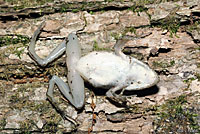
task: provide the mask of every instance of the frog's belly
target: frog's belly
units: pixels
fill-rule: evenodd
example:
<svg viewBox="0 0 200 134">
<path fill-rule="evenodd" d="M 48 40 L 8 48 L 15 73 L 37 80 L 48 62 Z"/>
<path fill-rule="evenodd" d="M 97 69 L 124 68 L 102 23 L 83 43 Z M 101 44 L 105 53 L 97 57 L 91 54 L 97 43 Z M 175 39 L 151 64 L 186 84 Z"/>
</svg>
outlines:
<svg viewBox="0 0 200 134">
<path fill-rule="evenodd" d="M 77 64 L 77 70 L 84 79 L 90 82 L 93 86 L 98 87 L 109 88 L 125 81 L 128 71 L 129 63 L 121 58 L 121 57 L 114 55 L 116 54 L 105 52 L 92 52 L 87 55 L 81 58 Z"/>
</svg>

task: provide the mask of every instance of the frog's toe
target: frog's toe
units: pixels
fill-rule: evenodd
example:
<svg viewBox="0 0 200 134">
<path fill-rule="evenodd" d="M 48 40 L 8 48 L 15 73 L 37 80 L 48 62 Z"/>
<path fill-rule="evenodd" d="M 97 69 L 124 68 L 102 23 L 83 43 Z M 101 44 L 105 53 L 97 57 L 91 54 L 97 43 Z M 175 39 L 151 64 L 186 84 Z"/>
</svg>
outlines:
<svg viewBox="0 0 200 134">
<path fill-rule="evenodd" d="M 64 120 L 67 120 L 74 124 L 76 127 L 80 125 L 79 124 L 76 120 L 69 116 L 64 112 L 62 112 L 61 115 Z"/>
<path fill-rule="evenodd" d="M 110 100 L 121 105 L 126 105 L 127 101 L 127 98 L 126 97 L 121 95 L 113 94 L 113 96 L 108 98 L 110 99 Z"/>
<path fill-rule="evenodd" d="M 114 97 L 116 101 L 120 103 L 124 103 L 128 101 L 127 100 L 125 96 L 123 96 L 120 94 L 121 95 L 117 95 Z"/>
<path fill-rule="evenodd" d="M 114 97 L 114 93 L 113 95 L 112 91 L 107 91 L 106 94 L 106 96 L 110 98 Z"/>
</svg>

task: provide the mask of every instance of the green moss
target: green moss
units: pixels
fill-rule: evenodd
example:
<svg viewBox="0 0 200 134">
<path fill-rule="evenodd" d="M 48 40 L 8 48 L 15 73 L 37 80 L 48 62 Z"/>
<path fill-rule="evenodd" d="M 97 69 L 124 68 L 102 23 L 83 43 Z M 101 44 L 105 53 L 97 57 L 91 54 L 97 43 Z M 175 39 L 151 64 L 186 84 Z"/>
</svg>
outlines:
<svg viewBox="0 0 200 134">
<path fill-rule="evenodd" d="M 175 65 L 175 61 L 173 60 L 172 60 L 168 62 L 166 61 L 153 61 L 153 66 L 155 67 L 159 67 L 164 68 L 171 67 Z"/>
<path fill-rule="evenodd" d="M 74 13 L 79 12 L 79 9 L 72 9 L 73 14 Z"/>
<path fill-rule="evenodd" d="M 122 36 L 126 35 L 126 33 L 130 32 L 136 34 L 134 35 L 138 35 L 136 33 L 136 28 L 134 27 L 129 27 L 125 28 L 125 29 L 122 34 Z"/>
<path fill-rule="evenodd" d="M 180 10 L 179 9 L 179 6 L 178 6 L 171 12 L 170 13 L 166 18 L 165 18 L 159 21 L 159 24 L 156 26 L 163 28 L 161 29 L 166 30 L 170 33 L 170 37 L 173 37 L 175 35 L 177 38 L 178 36 L 176 34 L 179 28 L 180 28 L 180 23 L 181 25 L 180 19 L 178 19 L 176 15 L 176 11 Z"/>
<path fill-rule="evenodd" d="M 104 0 L 104 1 L 109 3 L 114 1 L 116 0 Z"/>
<path fill-rule="evenodd" d="M 17 35 L 13 36 L 8 35 L 6 36 L 1 36 L 0 39 L 0 47 L 4 46 L 17 44 L 21 43 L 24 44 L 28 44 L 30 41 L 30 39 L 26 36 L 21 35 Z"/>
<path fill-rule="evenodd" d="M 196 120 L 197 115 L 194 109 L 195 108 L 192 108 L 186 107 L 187 101 L 187 96 L 183 95 L 180 96 L 175 98 L 167 101 L 167 102 L 159 107 L 158 106 L 157 115 L 158 116 L 155 120 L 154 123 L 155 129 L 155 133 L 188 133 L 192 131 L 195 132 L 200 132 L 200 128 L 198 125 L 197 118 Z"/>
<path fill-rule="evenodd" d="M 11 5 L 16 5 L 14 8 L 14 10 L 22 9 L 26 7 L 36 6 L 39 5 L 43 5 L 47 3 L 54 2 L 53 0 L 5 0 L 5 2 L 9 3 Z"/>
<path fill-rule="evenodd" d="M 20 101 L 21 100 L 19 92 L 16 93 L 10 96 L 10 99 L 9 99 L 11 103 L 16 103 Z"/>
<path fill-rule="evenodd" d="M 89 12 L 92 16 L 94 13 L 93 11 L 89 11 Z"/>
<path fill-rule="evenodd" d="M 13 52 L 13 54 L 14 54 L 19 58 L 21 59 L 21 56 L 24 52 L 24 48 L 21 49 L 18 47 L 17 46 Z"/>
<path fill-rule="evenodd" d="M 6 118 L 5 117 L 1 119 L 0 122 L 0 130 L 3 130 L 5 128 L 7 121 L 6 123 Z"/>
<path fill-rule="evenodd" d="M 119 33 L 111 33 L 110 36 L 112 36 L 115 40 L 119 40 L 121 36 L 121 34 Z"/>
<path fill-rule="evenodd" d="M 189 78 L 183 81 L 183 82 L 188 83 L 190 83 L 194 80 L 196 79 L 193 77 L 191 78 Z"/>
<path fill-rule="evenodd" d="M 31 134 L 31 133 L 30 129 L 31 131 L 35 125 L 33 120 L 25 119 L 27 120 L 21 121 L 19 122 L 20 126 L 20 133 L 27 134 Z"/>
<path fill-rule="evenodd" d="M 193 74 L 195 75 L 195 76 L 187 79 L 182 82 L 184 82 L 189 84 L 193 81 L 197 79 L 199 82 L 200 80 L 200 74 L 198 73 Z"/>
<path fill-rule="evenodd" d="M 196 21 L 192 24 L 187 26 L 187 30 L 190 32 L 194 31 L 195 30 L 199 31 L 200 29 L 200 20 L 199 20 L 197 21 Z"/>
<path fill-rule="evenodd" d="M 142 12 L 146 12 L 148 9 L 143 6 L 139 5 L 140 6 L 137 5 L 133 5 L 135 6 L 131 6 L 131 7 L 127 9 L 137 13 Z M 138 13 L 138 15 L 139 15 L 139 14 Z"/>
<path fill-rule="evenodd" d="M 166 30 L 170 32 L 170 37 L 173 37 L 174 34 L 177 38 L 178 36 L 176 34 L 178 30 L 180 27 L 180 21 L 174 17 L 170 18 L 172 19 L 166 20 L 162 20 L 161 23 L 160 27 L 164 30 Z"/>
<path fill-rule="evenodd" d="M 98 41 L 94 41 L 93 46 L 93 51 L 111 51 L 111 49 L 107 48 L 103 48 L 99 47 L 98 43 L 96 42 Z"/>
</svg>

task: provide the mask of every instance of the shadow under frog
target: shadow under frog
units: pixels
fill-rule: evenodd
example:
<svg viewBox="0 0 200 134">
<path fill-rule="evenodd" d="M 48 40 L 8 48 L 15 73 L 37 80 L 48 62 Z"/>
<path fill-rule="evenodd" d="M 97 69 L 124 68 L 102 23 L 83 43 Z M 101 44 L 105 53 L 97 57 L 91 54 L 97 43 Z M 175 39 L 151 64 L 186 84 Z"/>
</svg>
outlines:
<svg viewBox="0 0 200 134">
<path fill-rule="evenodd" d="M 58 106 L 53 96 L 54 87 L 57 86 L 66 99 L 77 109 L 81 109 L 84 105 L 85 101 L 85 93 L 84 80 L 89 82 L 93 87 L 97 88 L 101 88 L 108 89 L 105 94 L 108 98 L 115 99 L 121 98 L 124 92 L 131 92 L 137 90 L 141 90 L 149 88 L 157 84 L 159 80 L 157 74 L 144 63 L 132 57 L 125 55 L 122 51 L 123 46 L 130 40 L 130 37 L 126 36 L 122 38 L 117 41 L 114 47 L 114 52 L 105 52 L 103 51 L 99 52 L 95 51 L 81 57 L 81 49 L 78 38 L 75 33 L 70 33 L 66 39 L 59 45 L 44 59 L 41 58 L 36 54 L 35 49 L 36 40 L 42 29 L 45 25 L 45 22 L 42 22 L 38 29 L 34 33 L 31 40 L 29 48 L 28 47 L 29 54 L 36 63 L 43 67 L 47 66 L 50 63 L 65 53 L 66 53 L 66 62 L 68 71 L 67 75 L 68 83 L 66 83 L 61 79 L 58 76 L 54 75 L 49 82 L 49 87 L 47 93 L 47 97 L 64 119 L 66 119 L 77 125 L 76 121 L 64 113 Z M 120 92 L 119 94 L 116 92 Z"/>
</svg>

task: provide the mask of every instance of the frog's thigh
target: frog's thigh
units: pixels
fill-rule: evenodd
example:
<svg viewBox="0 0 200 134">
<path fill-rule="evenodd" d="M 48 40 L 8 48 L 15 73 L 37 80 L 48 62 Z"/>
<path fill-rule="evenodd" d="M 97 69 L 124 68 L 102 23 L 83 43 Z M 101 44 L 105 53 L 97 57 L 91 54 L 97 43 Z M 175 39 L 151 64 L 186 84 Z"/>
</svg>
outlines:
<svg viewBox="0 0 200 134">
<path fill-rule="evenodd" d="M 55 86 L 56 84 L 58 88 L 65 97 L 69 100 L 71 104 L 75 106 L 77 108 L 81 107 L 79 105 L 78 103 L 77 105 L 75 98 L 76 100 L 76 97 L 72 97 L 72 95 L 70 91 L 70 89 L 68 83 L 66 83 L 61 79 L 57 76 L 54 75 L 50 81 L 49 83 L 49 87 L 47 93 L 47 94 L 51 99 L 54 103 L 55 101 L 55 100 L 53 96 L 54 85 Z"/>
</svg>

